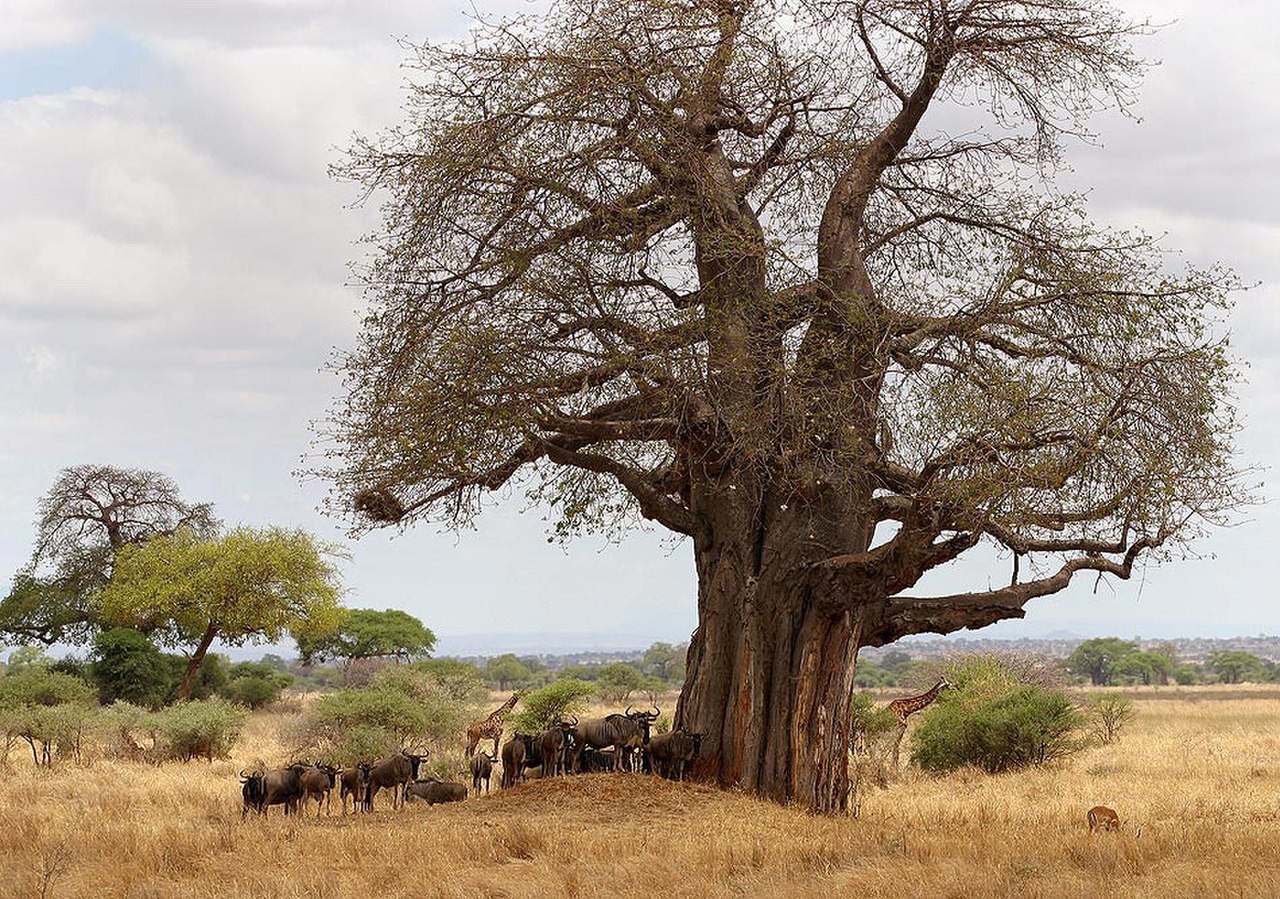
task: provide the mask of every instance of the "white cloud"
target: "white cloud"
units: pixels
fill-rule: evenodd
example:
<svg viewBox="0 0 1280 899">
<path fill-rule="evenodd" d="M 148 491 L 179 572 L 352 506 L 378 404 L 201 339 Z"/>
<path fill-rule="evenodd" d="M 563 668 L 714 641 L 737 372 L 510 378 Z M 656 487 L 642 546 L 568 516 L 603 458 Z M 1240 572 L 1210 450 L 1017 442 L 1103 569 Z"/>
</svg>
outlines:
<svg viewBox="0 0 1280 899">
<path fill-rule="evenodd" d="M 189 263 L 184 254 L 165 248 L 115 241 L 93 232 L 77 221 L 39 217 L 28 217 L 0 223 L 0 267 L 6 274 L 0 285 L 0 312 L 44 317 L 70 314 L 92 317 L 130 317 L 153 311 L 162 303 L 166 289 L 185 278 Z"/>
</svg>

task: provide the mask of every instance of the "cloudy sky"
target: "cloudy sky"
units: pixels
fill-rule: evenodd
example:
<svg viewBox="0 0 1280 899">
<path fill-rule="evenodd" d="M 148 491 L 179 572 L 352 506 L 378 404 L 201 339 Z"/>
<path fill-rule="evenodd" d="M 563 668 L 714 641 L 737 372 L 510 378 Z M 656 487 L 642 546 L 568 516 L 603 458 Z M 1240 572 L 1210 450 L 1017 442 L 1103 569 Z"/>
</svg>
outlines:
<svg viewBox="0 0 1280 899">
<path fill-rule="evenodd" d="M 219 0 L 0 0 L 0 384 L 0 575 L 6 579 L 30 554 L 35 503 L 62 467 L 87 461 L 159 469 L 173 476 L 189 498 L 213 501 L 227 522 L 304 525 L 328 538 L 343 539 L 342 528 L 315 512 L 325 487 L 294 476 L 309 442 L 308 423 L 322 416 L 339 385 L 321 366 L 354 338 L 362 298 L 347 276 L 370 213 L 349 208 L 356 192 L 325 173 L 353 132 L 370 133 L 397 121 L 404 75 L 399 40 L 445 39 L 466 33 L 465 5 L 457 0 Z M 1259 287 L 1242 296 L 1232 324 L 1237 352 L 1248 364 L 1243 462 L 1273 469 L 1280 458 L 1280 229 L 1280 18 L 1270 3 L 1175 0 L 1142 7 L 1124 0 L 1122 8 L 1172 23 L 1139 47 L 1161 63 L 1148 74 L 1137 111 L 1142 121 L 1100 117 L 1101 145 L 1072 148 L 1072 185 L 1089 189 L 1096 218 L 1162 233 L 1194 263 L 1223 261 Z M 499 502 L 471 533 L 366 537 L 353 545 L 346 575 L 352 605 L 407 608 L 444 635 L 446 651 L 523 644 L 528 634 L 557 634 L 554 644 L 614 646 L 686 637 L 694 624 L 691 551 L 656 534 L 638 534 L 617 547 L 586 539 L 565 549 L 547 542 L 541 514 L 513 497 Z M 1202 559 L 1151 569 L 1129 584 L 1085 585 L 1033 604 L 1027 619 L 987 630 L 993 636 L 1035 635 L 1058 630 L 1162 636 L 1280 633 L 1280 604 L 1276 600 L 1280 511 L 1265 503 L 1197 547 Z M 942 588 L 971 588 L 1007 578 L 1006 568 L 977 558 L 935 577 Z M 480 0 L 485 11 L 529 8 L 518 0 Z"/>
</svg>

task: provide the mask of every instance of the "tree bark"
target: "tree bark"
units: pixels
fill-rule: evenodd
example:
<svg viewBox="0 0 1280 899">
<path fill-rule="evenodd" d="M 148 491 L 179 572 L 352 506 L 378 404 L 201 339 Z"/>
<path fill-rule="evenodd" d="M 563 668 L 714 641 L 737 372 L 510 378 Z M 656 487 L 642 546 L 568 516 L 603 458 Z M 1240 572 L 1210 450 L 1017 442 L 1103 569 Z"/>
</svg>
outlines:
<svg viewBox="0 0 1280 899">
<path fill-rule="evenodd" d="M 179 689 L 178 700 L 183 701 L 189 699 L 194 678 L 210 646 L 217 635 L 218 629 L 216 625 L 210 624 L 204 633 L 199 644 L 193 654 L 183 676 Z"/>
<path fill-rule="evenodd" d="M 813 533 L 815 519 L 840 520 L 782 507 L 769 508 L 767 493 L 751 512 L 741 504 L 712 524 L 708 537 L 697 539 L 695 550 L 699 579 L 699 625 L 690 642 L 686 679 L 675 717 L 675 726 L 705 735 L 693 775 L 726 786 L 751 790 L 778 802 L 800 804 L 817 813 L 843 812 L 847 807 L 851 693 L 858 640 L 877 597 L 851 597 L 835 576 L 812 563 L 827 554 L 825 534 Z M 854 534 L 863 545 L 870 535 Z"/>
</svg>

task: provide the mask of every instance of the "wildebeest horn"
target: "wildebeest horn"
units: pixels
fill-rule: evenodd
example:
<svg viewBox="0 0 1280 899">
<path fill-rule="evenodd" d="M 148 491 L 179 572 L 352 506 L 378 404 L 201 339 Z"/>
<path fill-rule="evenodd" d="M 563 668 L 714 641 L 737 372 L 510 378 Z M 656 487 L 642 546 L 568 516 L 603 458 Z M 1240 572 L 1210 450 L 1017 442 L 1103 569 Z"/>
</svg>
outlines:
<svg viewBox="0 0 1280 899">
<path fill-rule="evenodd" d="M 244 769 L 242 769 L 239 774 L 239 777 L 243 780 L 248 779 L 248 775 L 246 773 Z"/>
<path fill-rule="evenodd" d="M 650 717 L 657 719 L 661 714 L 661 708 L 655 705 L 653 706 L 654 710 Z"/>
<path fill-rule="evenodd" d="M 628 716 L 632 715 L 633 708 L 630 704 L 628 706 L 625 713 L 624 714 Z"/>
</svg>

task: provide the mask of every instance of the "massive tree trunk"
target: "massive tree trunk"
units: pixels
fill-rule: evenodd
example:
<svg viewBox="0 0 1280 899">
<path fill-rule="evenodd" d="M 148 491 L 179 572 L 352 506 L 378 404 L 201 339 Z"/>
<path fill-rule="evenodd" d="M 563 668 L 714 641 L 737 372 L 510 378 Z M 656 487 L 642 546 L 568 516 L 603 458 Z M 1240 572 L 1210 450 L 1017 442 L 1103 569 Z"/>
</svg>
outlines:
<svg viewBox="0 0 1280 899">
<path fill-rule="evenodd" d="M 699 626 L 691 640 L 685 684 L 676 715 L 676 726 L 706 734 L 696 775 L 722 784 L 748 789 L 782 802 L 797 802 L 816 812 L 838 812 L 846 808 L 848 788 L 849 713 L 855 661 L 864 615 L 873 614 L 879 597 L 852 597 L 836 573 L 818 564 L 830 554 L 825 534 L 816 532 L 818 517 L 812 508 L 798 510 L 769 502 L 767 491 L 755 503 L 722 499 L 707 536 L 696 541 L 695 550 L 699 582 Z M 853 535 L 864 548 L 870 534 Z"/>
</svg>

